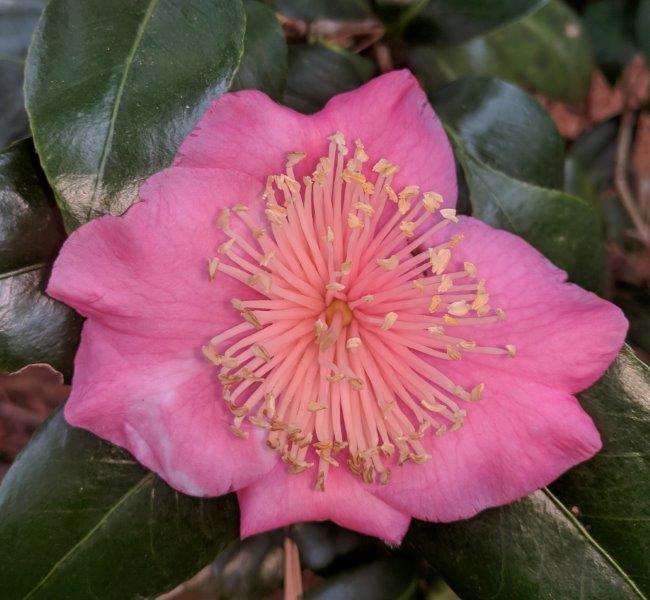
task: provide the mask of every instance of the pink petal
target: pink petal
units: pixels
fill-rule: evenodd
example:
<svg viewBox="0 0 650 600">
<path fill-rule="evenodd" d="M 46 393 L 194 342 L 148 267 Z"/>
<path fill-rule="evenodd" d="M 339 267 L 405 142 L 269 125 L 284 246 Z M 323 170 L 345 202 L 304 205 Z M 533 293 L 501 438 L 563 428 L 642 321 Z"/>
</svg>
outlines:
<svg viewBox="0 0 650 600">
<path fill-rule="evenodd" d="M 420 185 L 423 191 L 435 191 L 443 195 L 447 207 L 455 206 L 457 193 L 454 158 L 444 130 L 417 81 L 408 70 L 391 72 L 376 78 L 356 90 L 334 97 L 321 112 L 308 117 L 275 103 L 263 93 L 250 90 L 226 94 L 217 99 L 181 147 L 175 165 L 198 167 L 215 167 L 239 170 L 265 182 L 267 175 L 283 172 L 287 152 L 306 151 L 309 158 L 297 171 L 300 176 L 313 169 L 315 161 L 327 151 L 327 137 L 340 130 L 352 149 L 355 138 L 362 140 L 373 163 L 383 157 L 402 168 L 395 179 L 396 187 L 412 184 Z"/>
<path fill-rule="evenodd" d="M 476 340 L 479 345 L 493 346 L 516 345 L 517 357 L 511 360 L 475 353 L 465 353 L 461 364 L 468 362 L 488 366 L 496 372 L 507 372 L 572 393 L 585 389 L 599 378 L 615 358 L 623 343 L 627 329 L 627 321 L 619 308 L 594 294 L 566 281 L 566 275 L 521 238 L 504 231 L 494 229 L 476 219 L 463 217 L 456 226 L 445 230 L 446 234 L 462 233 L 465 237 L 454 249 L 451 269 L 462 268 L 464 260 L 476 264 L 479 277 L 485 278 L 491 306 L 505 309 L 506 320 L 490 326 L 454 327 L 451 334 Z"/>
<path fill-rule="evenodd" d="M 464 261 L 472 262 L 477 268 L 479 277 L 485 277 L 491 305 L 505 309 L 507 320 L 487 326 L 466 326 L 446 327 L 450 335 L 476 341 L 481 346 L 516 345 L 517 355 L 513 358 L 464 351 L 460 362 L 424 358 L 468 391 L 480 383 L 486 384 L 483 399 L 463 406 L 468 411 L 464 427 L 439 438 L 429 433 L 423 443 L 433 458 L 422 465 L 408 464 L 394 470 L 390 485 L 375 488 L 375 493 L 396 508 L 419 518 L 442 521 L 467 518 L 488 507 L 508 503 L 548 484 L 574 465 L 592 456 L 601 446 L 599 435 L 591 420 L 571 394 L 588 386 L 598 378 L 615 357 L 623 342 L 627 324 L 619 309 L 593 294 L 566 282 L 566 275 L 520 238 L 503 231 L 496 230 L 475 219 L 461 218 L 459 225 L 445 229 L 445 237 L 460 232 L 465 237 L 454 249 L 450 271 L 462 270 Z"/>
<path fill-rule="evenodd" d="M 423 442 L 432 458 L 420 466 L 410 462 L 394 469 L 390 485 L 373 487 L 377 496 L 397 509 L 420 519 L 445 522 L 471 517 L 485 508 L 505 504 L 527 495 L 551 482 L 572 466 L 593 456 L 601 447 L 599 435 L 590 418 L 581 408 L 576 399 L 566 393 L 522 378 L 495 372 L 488 367 L 472 366 L 472 374 L 465 372 L 465 381 L 486 382 L 483 400 L 469 406 L 465 424 L 461 429 L 438 437 L 432 434 L 426 435 Z M 462 370 L 462 360 L 456 369 L 459 374 Z"/>
<path fill-rule="evenodd" d="M 277 456 L 266 448 L 262 430 L 254 428 L 248 441 L 237 438 L 227 429 L 233 419 L 222 398 L 220 385 L 211 366 L 205 363 L 197 349 L 180 345 L 175 354 L 159 348 L 155 340 L 141 333 L 121 333 L 90 319 L 84 326 L 81 345 L 76 358 L 72 392 L 65 408 L 65 418 L 71 425 L 85 428 L 99 436 L 127 449 L 144 465 L 158 474 L 176 489 L 188 494 L 200 496 L 218 496 L 249 484 L 270 470 L 277 461 Z"/>
<path fill-rule="evenodd" d="M 256 482 L 238 492 L 241 515 L 241 536 L 246 537 L 297 522 L 331 520 L 344 527 L 394 543 L 400 543 L 407 530 L 410 520 L 410 516 L 392 508 L 371 494 L 368 487 L 348 472 L 344 466 L 329 469 L 325 491 L 314 491 L 314 475 L 311 470 L 295 475 L 287 474 L 286 465 L 279 463 L 274 470 Z"/>
<path fill-rule="evenodd" d="M 170 169 L 151 178 L 140 192 L 145 201 L 135 205 L 122 217 L 107 216 L 87 224 L 71 235 L 56 261 L 47 293 L 69 304 L 89 318 L 84 327 L 81 346 L 76 359 L 72 393 L 65 410 L 69 423 L 87 428 L 103 438 L 124 447 L 178 489 L 198 495 L 218 495 L 246 484 L 271 468 L 277 457 L 258 442 L 238 440 L 228 429 L 228 418 L 214 368 L 201 356 L 201 348 L 213 335 L 241 321 L 229 303 L 232 297 L 249 298 L 256 294 L 232 278 L 221 278 L 210 284 L 207 272 L 207 258 L 214 252 L 220 233 L 213 224 L 222 205 L 252 198 L 259 192 L 259 184 L 244 175 L 215 170 Z"/>
<path fill-rule="evenodd" d="M 171 352 L 180 345 L 180 338 L 196 346 L 204 343 L 218 331 L 240 322 L 239 315 L 231 308 L 230 299 L 252 294 L 248 287 L 229 277 L 220 277 L 214 282 L 209 282 L 207 260 L 216 253 L 216 245 L 225 239 L 215 225 L 216 217 L 224 206 L 254 198 L 260 191 L 259 184 L 245 175 L 225 171 L 172 168 L 151 177 L 139 192 L 144 201 L 133 205 L 123 217 L 106 216 L 92 221 L 73 233 L 65 243 L 55 264 L 48 288 L 49 294 L 73 307 L 85 316 L 94 318 L 126 332 L 139 331 L 144 335 L 157 338 L 157 347 L 167 343 Z"/>
</svg>

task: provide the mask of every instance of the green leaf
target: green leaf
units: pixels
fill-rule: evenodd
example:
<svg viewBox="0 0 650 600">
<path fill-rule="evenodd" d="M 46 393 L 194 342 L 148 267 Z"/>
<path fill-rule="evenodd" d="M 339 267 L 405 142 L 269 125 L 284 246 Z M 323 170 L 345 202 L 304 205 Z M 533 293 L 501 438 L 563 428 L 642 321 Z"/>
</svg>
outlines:
<svg viewBox="0 0 650 600">
<path fill-rule="evenodd" d="M 137 199 L 137 186 L 150 174 L 168 166 L 181 142 L 213 99 L 229 88 L 241 61 L 246 18 L 240 0 L 151 0 L 136 2 L 129 0 L 50 0 L 36 30 L 26 62 L 25 87 L 28 112 L 36 146 L 45 171 L 56 192 L 67 228 L 72 229 L 94 217 L 106 213 L 120 214 Z"/>
<path fill-rule="evenodd" d="M 625 347 L 617 359 L 599 382 L 580 395 L 581 402 L 593 419 L 603 439 L 603 449 L 594 458 L 572 470 L 553 486 L 554 491 L 567 506 L 572 506 L 593 537 L 615 558 L 621 566 L 646 594 L 650 594 L 650 457 L 648 453 L 648 440 L 650 436 L 650 368 L 637 359 L 629 347 Z"/>
<path fill-rule="evenodd" d="M 636 50 L 634 27 L 634 3 L 623 0 L 600 0 L 589 4 L 586 8 L 583 21 L 588 32 L 594 52 L 595 61 L 610 81 L 614 82 L 634 55 Z"/>
<path fill-rule="evenodd" d="M 650 63 L 650 0 L 641 0 L 638 6 L 635 25 L 637 42 L 642 52 L 644 52 L 647 62 Z"/>
<path fill-rule="evenodd" d="M 578 160 L 571 156 L 567 156 L 564 167 L 564 190 L 570 194 L 578 197 L 590 203 L 598 213 L 602 212 L 599 199 L 598 199 L 596 187 L 588 172 Z"/>
<path fill-rule="evenodd" d="M 125 452 L 80 429 L 68 427 L 60 410 L 39 430 L 8 472 L 0 486 L 0 577 L 4 598 L 57 599 L 101 598 L 105 600 L 156 596 L 186 580 L 208 563 L 230 542 L 238 536 L 238 509 L 234 494 L 212 499 L 193 498 L 177 493 L 152 473 L 144 469 Z"/>
<path fill-rule="evenodd" d="M 0 149 L 15 140 L 26 136 L 29 130 L 24 104 L 22 87 L 23 83 L 24 60 L 33 30 L 44 5 L 44 0 L 3 0 L 0 4 L 0 108 Z"/>
<path fill-rule="evenodd" d="M 624 284 L 619 281 L 613 295 L 613 300 L 624 312 L 629 321 L 629 325 L 628 338 L 630 343 L 643 350 L 646 354 L 650 354 L 650 289 L 643 287 L 639 287 L 629 284 Z"/>
<path fill-rule="evenodd" d="M 574 104 L 584 100 L 589 89 L 592 66 L 589 44 L 584 35 L 577 16 L 564 4 L 558 0 L 551 0 L 548 4 L 516 21 L 494 30 L 486 35 L 457 46 L 437 47 L 429 44 L 414 46 L 407 50 L 409 63 L 427 89 L 434 90 L 449 82 L 469 75 L 488 75 L 505 79 L 530 87 L 550 97 Z"/>
<path fill-rule="evenodd" d="M 218 598 L 222 600 L 257 600 L 270 594 L 275 590 L 281 587 L 283 579 L 284 556 L 283 545 L 284 531 L 280 529 L 250 537 L 244 540 L 237 540 L 231 543 L 226 550 L 222 552 L 212 566 Z"/>
<path fill-rule="evenodd" d="M 469 520 L 446 524 L 431 524 L 414 521 L 405 542 L 442 574 L 454 590 L 466 600 L 479 599 L 552 598 L 556 600 L 571 600 L 577 598 L 608 600 L 619 600 L 644 597 L 615 560 L 606 553 L 566 507 L 549 490 L 542 490 L 513 504 L 485 511 Z"/>
<path fill-rule="evenodd" d="M 425 40 L 443 44 L 452 44 L 462 42 L 492 30 L 535 10 L 549 0 L 416 0 L 407 4 L 407 14 L 411 8 L 415 17 L 410 23 L 406 31 L 407 38 L 421 41 Z M 379 3 L 385 6 L 406 4 L 401 0 L 383 0 Z"/>
<path fill-rule="evenodd" d="M 257 0 L 245 0 L 244 5 L 246 16 L 246 31 L 244 41 L 244 52 L 239 68 L 231 86 L 232 90 L 248 89 L 252 88 L 261 90 L 277 101 L 281 100 L 284 92 L 287 74 L 287 46 L 283 31 L 272 10 Z"/>
<path fill-rule="evenodd" d="M 31 140 L 24 140 L 0 153 L 0 370 L 13 371 L 32 363 L 47 362 L 69 378 L 81 328 L 81 319 L 74 311 L 47 296 L 44 291 L 53 261 L 65 237 L 59 214 L 33 148 Z"/>
<path fill-rule="evenodd" d="M 612 119 L 599 124 L 578 138 L 573 144 L 568 153 L 568 158 L 576 161 L 586 172 L 600 192 L 613 187 L 614 163 L 618 130 L 618 119 Z"/>
<path fill-rule="evenodd" d="M 524 92 L 509 84 L 485 78 L 469 78 L 448 85 L 432 96 L 432 102 L 445 125 L 464 173 L 469 192 L 473 215 L 493 226 L 510 231 L 524 238 L 558 266 L 566 270 L 573 281 L 589 289 L 599 290 L 602 286 L 605 256 L 600 215 L 592 203 L 558 190 L 542 186 L 561 187 L 563 170 L 561 140 L 552 122 L 538 104 Z"/>
<path fill-rule="evenodd" d="M 374 75 L 376 68 L 371 61 L 337 46 L 316 43 L 289 45 L 289 72 L 284 100 L 284 104 L 304 113 L 312 113 L 320 109 L 334 95 L 354 89 L 367 81 Z"/>
<path fill-rule="evenodd" d="M 407 600 L 416 598 L 417 582 L 412 563 L 403 558 L 395 557 L 380 560 L 350 569 L 330 578 L 308 590 L 304 596 L 304 600 L 352 600 L 360 598 L 372 598 L 372 600 Z"/>
<path fill-rule="evenodd" d="M 366 561 L 371 558 L 378 558 L 386 548 L 385 544 L 376 538 L 370 537 L 338 526 L 329 522 L 320 522 L 300 523 L 292 526 L 292 534 L 299 549 L 302 566 L 319 574 L 327 574 L 345 568 L 349 568 L 360 561 Z"/>
<path fill-rule="evenodd" d="M 629 232 L 633 227 L 628 214 L 621 204 L 620 200 L 614 192 L 614 167 L 619 123 L 617 119 L 612 119 L 596 126 L 584 134 L 574 142 L 567 155 L 567 164 L 572 165 L 574 174 L 583 176 L 585 180 L 589 180 L 595 188 L 599 209 L 604 221 L 606 239 L 615 241 L 622 246 L 630 244 Z M 565 190 L 575 193 L 565 184 Z"/>
<path fill-rule="evenodd" d="M 289 18 L 310 21 L 321 19 L 335 20 L 339 21 L 362 20 L 373 16 L 370 6 L 370 0 L 274 0 L 273 4 L 277 10 Z"/>
</svg>

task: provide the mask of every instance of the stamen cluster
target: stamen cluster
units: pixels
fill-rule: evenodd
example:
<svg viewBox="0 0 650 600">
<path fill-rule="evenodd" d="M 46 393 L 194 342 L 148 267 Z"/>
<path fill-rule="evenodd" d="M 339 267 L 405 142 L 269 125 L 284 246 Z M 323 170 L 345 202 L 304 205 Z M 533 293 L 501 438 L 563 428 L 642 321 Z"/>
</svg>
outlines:
<svg viewBox="0 0 650 600">
<path fill-rule="evenodd" d="M 225 401 L 233 415 L 232 433 L 246 439 L 245 421 L 268 431 L 267 446 L 279 452 L 290 473 L 299 473 L 317 464 L 316 489 L 324 489 L 329 468 L 345 460 L 350 471 L 369 483 L 389 483 L 391 463 L 423 462 L 431 458 L 421 440 L 430 427 L 439 436 L 462 427 L 466 414 L 464 403 L 481 400 L 484 383 L 467 390 L 442 373 L 445 361 L 459 361 L 467 351 L 514 357 L 515 346 L 485 347 L 453 334 L 454 325 L 476 326 L 506 319 L 503 310 L 492 308 L 485 283 L 472 263 L 464 262 L 462 269 L 450 270 L 453 249 L 463 237 L 455 234 L 433 248 L 424 246 L 431 237 L 458 219 L 454 209 L 441 208 L 444 199 L 434 191 L 422 191 L 415 184 L 396 191 L 391 184 L 399 168 L 382 158 L 370 170 L 364 144 L 358 139 L 351 156 L 342 133 L 331 135 L 328 156 L 320 158 L 312 175 L 297 181 L 293 168 L 307 156 L 302 151 L 288 154 L 285 173 L 269 176 L 262 198 L 266 223 L 258 222 L 244 204 L 222 211 L 217 223 L 228 238 L 207 265 L 211 281 L 221 274 L 237 279 L 257 292 L 259 300 L 232 299 L 233 308 L 240 313 L 243 322 L 214 337 L 203 349 L 204 356 L 217 367 Z M 240 233 L 232 224 L 234 217 L 244 223 L 250 235 Z"/>
</svg>

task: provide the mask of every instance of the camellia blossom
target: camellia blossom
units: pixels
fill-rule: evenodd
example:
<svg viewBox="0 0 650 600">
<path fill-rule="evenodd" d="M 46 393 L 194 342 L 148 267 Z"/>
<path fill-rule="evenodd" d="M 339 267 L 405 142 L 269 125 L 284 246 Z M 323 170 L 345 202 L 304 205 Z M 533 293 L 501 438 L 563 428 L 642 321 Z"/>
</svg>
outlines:
<svg viewBox="0 0 650 600">
<path fill-rule="evenodd" d="M 520 238 L 455 213 L 455 166 L 449 143 L 421 88 L 407 70 L 381 76 L 357 90 L 334 97 L 320 113 L 307 117 L 278 105 L 258 91 L 229 92 L 215 101 L 181 148 L 172 167 L 151 177 L 140 189 L 141 200 L 123 216 L 98 218 L 71 234 L 55 264 L 48 291 L 86 316 L 66 419 L 125 448 L 179 491 L 204 497 L 238 491 L 243 536 L 300 521 L 330 519 L 346 527 L 398 543 L 413 517 L 441 522 L 470 517 L 485 508 L 513 501 L 549 483 L 570 467 L 592 456 L 602 445 L 595 426 L 572 395 L 594 382 L 614 358 L 624 339 L 627 324 L 617 307 L 566 281 L 566 276 Z"/>
</svg>

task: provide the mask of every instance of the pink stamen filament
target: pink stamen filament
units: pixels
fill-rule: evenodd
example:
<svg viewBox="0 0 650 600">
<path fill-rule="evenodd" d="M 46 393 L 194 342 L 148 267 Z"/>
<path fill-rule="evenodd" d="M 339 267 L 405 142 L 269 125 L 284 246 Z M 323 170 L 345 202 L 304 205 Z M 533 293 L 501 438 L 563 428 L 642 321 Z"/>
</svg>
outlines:
<svg viewBox="0 0 650 600">
<path fill-rule="evenodd" d="M 225 401 L 233 414 L 232 432 L 243 438 L 248 437 L 248 423 L 268 430 L 267 445 L 278 452 L 294 474 L 317 465 L 316 489 L 324 489 L 329 468 L 344 464 L 367 483 L 390 481 L 390 463 L 411 460 L 418 464 L 430 458 L 421 440 L 430 427 L 437 435 L 460 428 L 467 413 L 460 404 L 481 398 L 483 383 L 467 391 L 443 374 L 445 363 L 462 359 L 465 352 L 514 356 L 514 346 L 484 347 L 449 332 L 454 325 L 477 326 L 501 321 L 506 314 L 490 307 L 485 285 L 469 262 L 462 271 L 449 269 L 451 253 L 461 236 L 453 236 L 433 248 L 423 247 L 433 234 L 439 233 L 455 218 L 454 211 L 443 210 L 437 222 L 435 196 L 410 185 L 399 192 L 391 187 L 397 168 L 383 159 L 373 166 L 374 183 L 365 178 L 367 156 L 359 140 L 350 152 L 341 133 L 331 136 L 328 155 L 319 160 L 313 175 L 297 182 L 293 168 L 305 154 L 290 153 L 285 174 L 270 177 L 260 203 L 269 223 L 260 225 L 248 207 L 236 206 L 223 212 L 218 222 L 228 240 L 219 247 L 220 256 L 209 261 L 210 279 L 227 275 L 249 286 L 258 295 L 253 299 L 233 299 L 233 308 L 241 313 L 243 322 L 215 336 L 204 348 L 205 357 L 218 367 Z M 240 219 L 252 235 L 245 235 L 231 229 L 230 219 Z M 439 362 L 441 371 L 425 355 Z"/>
</svg>

